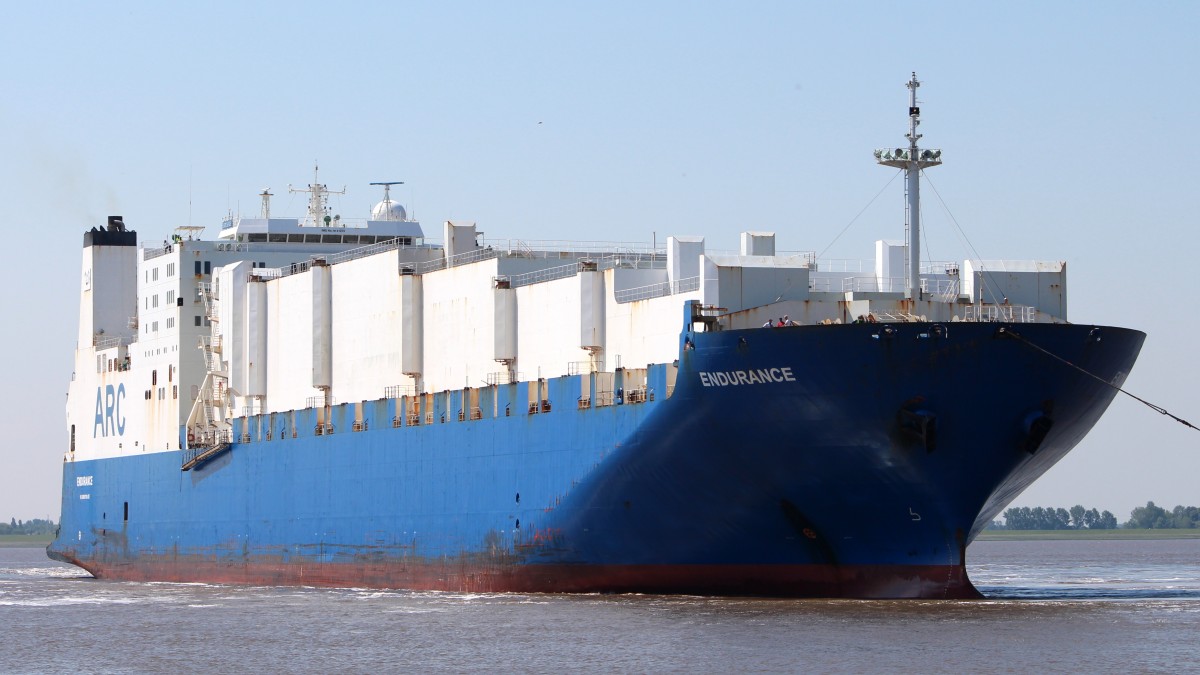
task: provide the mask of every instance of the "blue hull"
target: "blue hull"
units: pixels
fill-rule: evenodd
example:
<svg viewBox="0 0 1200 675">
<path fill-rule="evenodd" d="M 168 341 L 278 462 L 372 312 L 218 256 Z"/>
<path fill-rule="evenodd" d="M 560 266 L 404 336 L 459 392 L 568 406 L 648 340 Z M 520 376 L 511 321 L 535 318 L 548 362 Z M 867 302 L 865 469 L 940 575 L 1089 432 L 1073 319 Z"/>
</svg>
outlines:
<svg viewBox="0 0 1200 675">
<path fill-rule="evenodd" d="M 432 424 L 392 426 L 406 415 L 394 399 L 364 404 L 365 430 L 353 431 L 352 405 L 334 407 L 334 434 L 314 436 L 315 410 L 298 411 L 295 431 L 282 425 L 283 415 L 240 420 L 234 435 L 250 437 L 203 466 L 184 472 L 179 451 L 64 464 L 62 526 L 49 554 L 109 578 L 497 591 L 622 591 L 865 597 L 975 597 L 965 571 L 965 546 L 1002 508 L 1081 440 L 1117 393 L 1112 387 L 1029 346 L 1032 342 L 1108 382 L 1120 383 L 1132 367 L 1145 336 L 1135 330 L 1031 323 L 1014 327 L 1023 339 L 1010 338 L 993 323 L 822 326 L 683 334 L 675 388 L 669 397 L 666 365 L 649 369 L 651 400 L 580 409 L 578 377 L 550 380 L 550 411 L 529 414 L 524 383 L 482 390 L 483 419 L 460 419 L 461 391 L 440 402 Z"/>
</svg>

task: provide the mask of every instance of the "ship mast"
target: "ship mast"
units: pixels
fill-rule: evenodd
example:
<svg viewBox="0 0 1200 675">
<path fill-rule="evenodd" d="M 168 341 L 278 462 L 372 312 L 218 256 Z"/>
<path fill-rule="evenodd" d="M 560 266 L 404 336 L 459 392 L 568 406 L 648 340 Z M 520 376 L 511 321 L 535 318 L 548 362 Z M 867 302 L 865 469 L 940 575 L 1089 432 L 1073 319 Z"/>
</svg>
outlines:
<svg viewBox="0 0 1200 675">
<path fill-rule="evenodd" d="M 261 200 L 262 200 L 260 217 L 266 220 L 270 220 L 270 199 L 273 195 L 269 190 L 269 188 L 265 188 L 260 194 Z"/>
<path fill-rule="evenodd" d="M 906 298 L 917 299 L 921 296 L 920 277 L 920 210 L 919 177 L 921 169 L 941 164 L 941 150 L 920 150 L 916 142 L 923 136 L 918 133 L 920 110 L 917 104 L 916 90 L 921 85 L 913 71 L 912 78 L 906 85 L 910 91 L 909 130 L 905 137 L 909 140 L 909 148 L 877 149 L 874 153 L 879 164 L 904 169 L 906 176 L 906 228 L 908 236 L 906 252 L 908 272 Z"/>
<path fill-rule="evenodd" d="M 329 209 L 327 205 L 328 194 L 345 194 L 345 188 L 341 191 L 329 191 L 326 185 L 318 183 L 318 166 L 314 163 L 314 179 L 307 189 L 297 189 L 288 184 L 289 191 L 293 193 L 310 193 L 307 222 L 316 227 L 330 225 Z"/>
</svg>

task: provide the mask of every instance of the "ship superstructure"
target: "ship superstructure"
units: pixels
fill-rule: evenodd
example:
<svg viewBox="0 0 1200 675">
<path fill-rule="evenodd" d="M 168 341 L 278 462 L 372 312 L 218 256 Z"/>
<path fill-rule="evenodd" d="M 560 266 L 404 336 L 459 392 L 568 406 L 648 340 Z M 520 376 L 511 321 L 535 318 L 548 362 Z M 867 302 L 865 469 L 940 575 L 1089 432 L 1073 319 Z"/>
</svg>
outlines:
<svg viewBox="0 0 1200 675">
<path fill-rule="evenodd" d="M 986 522 L 1081 439 L 1110 401 L 1114 390 L 1048 362 L 1032 342 L 1118 385 L 1129 371 L 1144 336 L 1135 331 L 1067 323 L 1065 263 L 1009 261 L 922 262 L 919 255 L 919 172 L 941 162 L 941 152 L 917 147 L 916 76 L 910 82 L 909 147 L 875 151 L 879 163 L 907 170 L 909 243 L 879 241 L 871 263 L 820 262 L 811 251 L 777 251 L 774 232 L 743 232 L 736 252 L 712 251 L 701 237 L 673 236 L 664 245 L 485 239 L 472 222 L 445 222 L 436 244 L 386 191 L 367 222 L 347 222 L 327 208 L 328 188 L 314 176 L 305 218 L 273 218 L 266 189 L 260 218 L 227 219 L 214 242 L 180 234 L 158 247 L 141 247 L 119 217 L 85 235 L 79 345 L 67 409 L 72 441 L 65 456 L 63 526 L 50 554 L 112 578 L 338 584 L 475 590 L 708 592 L 807 595 L 963 597 L 973 595 L 964 567 L 965 546 Z"/>
</svg>

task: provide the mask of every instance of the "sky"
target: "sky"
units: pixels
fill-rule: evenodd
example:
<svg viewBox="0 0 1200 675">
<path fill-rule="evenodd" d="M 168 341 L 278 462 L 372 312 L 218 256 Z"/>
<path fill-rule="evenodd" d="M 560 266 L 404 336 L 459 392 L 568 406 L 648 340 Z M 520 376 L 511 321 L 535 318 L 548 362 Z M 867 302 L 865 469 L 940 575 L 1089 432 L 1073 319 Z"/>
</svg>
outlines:
<svg viewBox="0 0 1200 675">
<path fill-rule="evenodd" d="M 922 147 L 942 148 L 944 165 L 928 171 L 922 221 L 928 259 L 1066 260 L 1070 320 L 1136 328 L 1149 335 L 1125 388 L 1200 426 L 1196 255 L 1200 247 L 1196 201 L 1200 3 L 1184 2 L 698 2 L 343 3 L 265 2 L 11 3 L 0 26 L 0 182 L 10 247 L 0 271 L 8 330 L 0 334 L 10 373 L 0 395 L 10 420 L 0 444 L 0 519 L 59 518 L 67 388 L 76 336 L 82 232 L 119 213 L 144 242 L 159 242 L 184 225 L 204 226 L 213 238 L 227 213 L 257 214 L 261 189 L 273 189 L 273 216 L 303 215 L 304 199 L 286 190 L 310 182 L 315 162 L 330 189 L 347 189 L 330 203 L 340 216 L 363 219 L 380 196 L 372 181 L 406 181 L 393 194 L 436 236 L 443 220 L 474 220 L 490 239 L 662 242 L 668 235 L 703 235 L 709 249 L 736 250 L 741 230 L 775 231 L 779 250 L 819 251 L 824 259 L 870 259 L 875 239 L 903 239 L 903 182 L 873 160 L 872 149 L 904 143 L 910 73 L 921 79 Z M 1081 444 L 1013 503 L 1018 506 L 1095 506 L 1125 520 L 1135 505 L 1200 505 L 1200 434 L 1121 395 Z"/>
</svg>

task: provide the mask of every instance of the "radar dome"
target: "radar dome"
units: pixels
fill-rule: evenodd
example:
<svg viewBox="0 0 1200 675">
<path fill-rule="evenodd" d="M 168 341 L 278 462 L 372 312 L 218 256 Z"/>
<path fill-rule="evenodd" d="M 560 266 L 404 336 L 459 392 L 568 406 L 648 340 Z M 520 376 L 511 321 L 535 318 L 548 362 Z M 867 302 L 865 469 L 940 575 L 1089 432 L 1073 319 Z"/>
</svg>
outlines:
<svg viewBox="0 0 1200 675">
<path fill-rule="evenodd" d="M 371 219 L 379 221 L 402 221 L 406 220 L 407 216 L 405 209 L 400 203 L 389 200 L 385 200 L 380 202 L 373 207 L 372 212 Z"/>
</svg>

